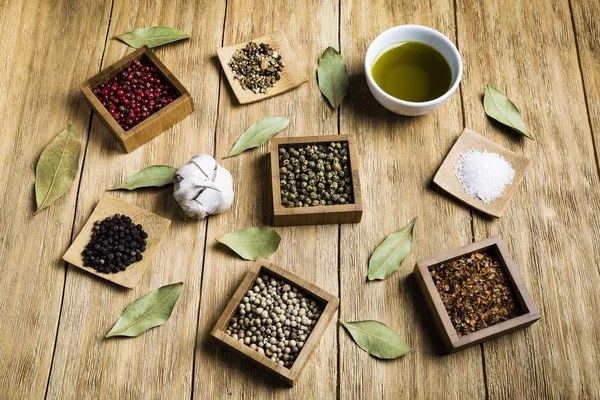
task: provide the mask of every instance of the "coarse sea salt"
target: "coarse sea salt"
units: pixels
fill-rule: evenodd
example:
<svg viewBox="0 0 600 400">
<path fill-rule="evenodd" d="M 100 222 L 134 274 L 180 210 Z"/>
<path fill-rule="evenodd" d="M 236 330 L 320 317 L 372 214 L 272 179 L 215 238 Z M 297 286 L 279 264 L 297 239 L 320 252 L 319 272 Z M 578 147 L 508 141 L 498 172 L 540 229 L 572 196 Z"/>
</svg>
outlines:
<svg viewBox="0 0 600 400">
<path fill-rule="evenodd" d="M 479 199 L 485 203 L 489 203 L 501 196 L 506 186 L 511 184 L 514 178 L 515 172 L 510 163 L 499 154 L 482 151 L 470 150 L 462 154 L 456 167 L 456 175 L 467 195 Z"/>
</svg>

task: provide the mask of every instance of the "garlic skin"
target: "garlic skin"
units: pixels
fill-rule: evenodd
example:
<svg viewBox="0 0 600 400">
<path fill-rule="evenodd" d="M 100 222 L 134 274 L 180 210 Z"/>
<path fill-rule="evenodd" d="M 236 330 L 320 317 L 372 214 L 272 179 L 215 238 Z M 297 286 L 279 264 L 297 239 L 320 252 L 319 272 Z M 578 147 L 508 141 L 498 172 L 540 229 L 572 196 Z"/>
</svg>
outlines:
<svg viewBox="0 0 600 400">
<path fill-rule="evenodd" d="M 234 197 L 232 178 L 231 174 L 224 168 L 218 164 L 214 158 L 206 154 L 200 154 L 193 157 L 190 161 L 179 168 L 174 175 L 174 191 L 173 195 L 175 199 L 189 217 L 197 219 L 203 219 L 208 215 L 221 213 L 229 209 L 233 201 Z"/>
</svg>

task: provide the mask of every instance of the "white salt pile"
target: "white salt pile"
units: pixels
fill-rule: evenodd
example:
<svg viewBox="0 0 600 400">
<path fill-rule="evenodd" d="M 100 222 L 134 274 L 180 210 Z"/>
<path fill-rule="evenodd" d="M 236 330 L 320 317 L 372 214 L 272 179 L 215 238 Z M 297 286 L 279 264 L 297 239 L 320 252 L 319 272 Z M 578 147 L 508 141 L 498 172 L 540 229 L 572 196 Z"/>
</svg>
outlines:
<svg viewBox="0 0 600 400">
<path fill-rule="evenodd" d="M 459 164 L 456 168 L 456 175 L 463 188 L 468 196 L 477 198 L 485 203 L 489 203 L 501 196 L 504 188 L 512 183 L 515 173 L 510 163 L 499 154 L 470 150 L 460 156 Z"/>
</svg>

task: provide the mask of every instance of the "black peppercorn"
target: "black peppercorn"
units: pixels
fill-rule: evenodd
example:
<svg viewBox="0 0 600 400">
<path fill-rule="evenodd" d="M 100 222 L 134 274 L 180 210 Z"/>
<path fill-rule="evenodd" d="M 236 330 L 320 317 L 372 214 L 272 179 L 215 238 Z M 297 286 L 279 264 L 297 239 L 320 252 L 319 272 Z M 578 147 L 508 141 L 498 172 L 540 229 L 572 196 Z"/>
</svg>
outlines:
<svg viewBox="0 0 600 400">
<path fill-rule="evenodd" d="M 95 221 L 90 242 L 86 246 L 82 253 L 84 265 L 91 267 L 102 273 L 116 273 L 124 270 L 133 263 L 139 261 L 143 258 L 142 254 L 146 248 L 148 234 L 143 229 L 142 225 L 133 223 L 130 217 L 124 215 L 116 214 L 103 220 Z"/>
</svg>

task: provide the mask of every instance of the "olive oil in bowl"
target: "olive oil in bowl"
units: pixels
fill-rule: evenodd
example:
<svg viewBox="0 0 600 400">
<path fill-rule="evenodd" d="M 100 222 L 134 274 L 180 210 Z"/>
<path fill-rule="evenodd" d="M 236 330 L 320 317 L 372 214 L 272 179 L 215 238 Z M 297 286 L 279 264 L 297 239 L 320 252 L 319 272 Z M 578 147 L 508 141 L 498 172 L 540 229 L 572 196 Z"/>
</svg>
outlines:
<svg viewBox="0 0 600 400">
<path fill-rule="evenodd" d="M 449 90 L 452 84 L 452 72 L 449 64 L 442 54 L 432 47 L 423 43 L 412 41 L 405 41 L 392 46 L 381 52 L 376 59 L 371 68 L 371 74 L 376 84 L 386 93 L 400 100 L 412 102 L 426 102 L 439 98 Z"/>
</svg>

